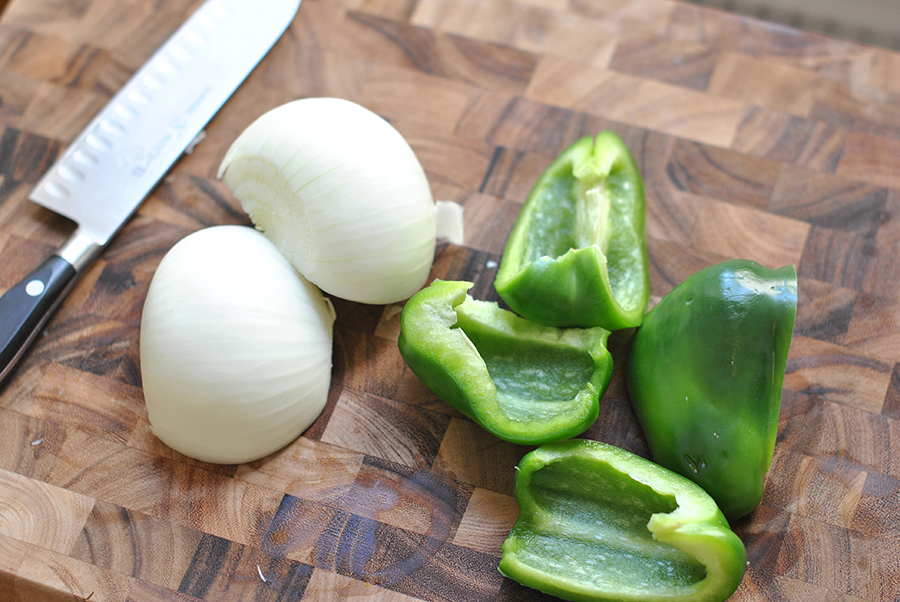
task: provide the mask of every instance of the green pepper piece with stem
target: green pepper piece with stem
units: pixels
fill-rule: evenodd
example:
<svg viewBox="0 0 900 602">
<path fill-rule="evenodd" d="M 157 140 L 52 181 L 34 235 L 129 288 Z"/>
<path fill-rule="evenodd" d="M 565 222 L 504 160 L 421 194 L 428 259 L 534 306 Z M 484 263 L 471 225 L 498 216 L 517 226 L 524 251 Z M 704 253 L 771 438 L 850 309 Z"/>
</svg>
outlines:
<svg viewBox="0 0 900 602">
<path fill-rule="evenodd" d="M 560 329 L 534 324 L 490 302 L 473 300 L 468 294 L 470 282 L 437 280 L 408 299 L 401 315 L 401 332 L 398 343 L 402 358 L 420 380 L 447 403 L 499 438 L 517 444 L 534 445 L 575 436 L 589 428 L 599 414 L 599 399 L 611 380 L 612 358 L 606 347 L 609 332 L 603 329 Z"/>
<path fill-rule="evenodd" d="M 710 496 L 703 489 L 687 479 L 631 452 L 598 441 L 576 439 L 544 445 L 524 456 L 516 472 L 515 496 L 521 513 L 503 545 L 499 571 L 519 583 L 571 601 L 690 602 L 722 602 L 738 588 L 746 569 L 746 549 Z"/>
<path fill-rule="evenodd" d="M 646 311 L 650 292 L 648 258 L 645 234 L 645 200 L 642 177 L 625 143 L 612 132 L 603 131 L 594 138 L 585 137 L 570 146 L 542 174 L 522 208 L 508 239 L 495 280 L 495 289 L 512 310 L 533 322 L 560 327 L 602 327 L 610 331 L 637 326 Z"/>
<path fill-rule="evenodd" d="M 628 392 L 655 462 L 696 481 L 711 494 L 731 522 L 751 512 L 761 501 L 776 442 L 782 387 L 797 305 L 797 280 L 793 266 L 771 269 L 746 259 L 734 259 L 712 265 L 690 276 L 666 295 L 646 316 L 642 325 L 635 331 L 625 369 Z"/>
</svg>

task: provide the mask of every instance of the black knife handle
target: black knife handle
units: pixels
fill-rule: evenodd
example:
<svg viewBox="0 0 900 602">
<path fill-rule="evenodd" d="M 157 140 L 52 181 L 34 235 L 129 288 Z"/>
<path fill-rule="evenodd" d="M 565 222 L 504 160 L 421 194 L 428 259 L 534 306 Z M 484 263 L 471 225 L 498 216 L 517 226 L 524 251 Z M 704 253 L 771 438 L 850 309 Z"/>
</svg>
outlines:
<svg viewBox="0 0 900 602">
<path fill-rule="evenodd" d="M 6 377 L 23 353 L 39 332 L 75 280 L 77 273 L 75 268 L 65 259 L 56 255 L 50 255 L 39 267 L 0 297 L 0 383 Z"/>
</svg>

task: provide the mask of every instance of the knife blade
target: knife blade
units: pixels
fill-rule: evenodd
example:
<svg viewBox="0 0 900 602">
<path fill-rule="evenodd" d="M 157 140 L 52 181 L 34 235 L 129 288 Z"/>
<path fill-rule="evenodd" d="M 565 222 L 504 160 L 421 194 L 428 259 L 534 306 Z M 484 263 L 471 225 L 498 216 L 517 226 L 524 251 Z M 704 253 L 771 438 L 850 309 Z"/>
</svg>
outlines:
<svg viewBox="0 0 900 602">
<path fill-rule="evenodd" d="M 212 118 L 286 30 L 299 9 L 300 0 L 208 0 L 193 13 L 109 101 L 30 192 L 29 199 L 75 222 L 76 228 L 69 238 L 40 266 L 0 297 L 0 380 L 1 384 L 78 278 L 127 221 Z"/>
</svg>

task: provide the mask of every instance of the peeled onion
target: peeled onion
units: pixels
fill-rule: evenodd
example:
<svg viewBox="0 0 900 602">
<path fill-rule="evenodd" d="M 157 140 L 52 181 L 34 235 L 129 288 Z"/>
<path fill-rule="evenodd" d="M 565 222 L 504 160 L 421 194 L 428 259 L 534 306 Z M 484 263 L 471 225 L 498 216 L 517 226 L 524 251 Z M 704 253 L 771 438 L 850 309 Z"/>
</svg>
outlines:
<svg viewBox="0 0 900 602">
<path fill-rule="evenodd" d="M 353 102 L 336 98 L 308 98 L 287 103 L 260 116 L 234 142 L 223 159 L 218 173 L 253 222 L 306 278 L 330 295 L 353 301 L 376 304 L 394 303 L 408 298 L 425 284 L 432 265 L 437 232 L 454 232 L 450 242 L 462 242 L 462 210 L 456 203 L 434 203 L 426 175 L 410 146 L 397 130 L 377 114 Z M 449 221 L 455 225 L 436 224 L 437 219 Z"/>
<path fill-rule="evenodd" d="M 293 441 L 317 419 L 326 402 L 331 380 L 334 310 L 318 289 L 303 278 L 262 234 L 246 226 L 217 226 L 195 232 L 181 240 L 165 255 L 151 282 L 143 310 L 140 345 L 140 355 L 145 401 L 154 434 L 178 452 L 205 461 L 228 464 L 247 462 L 266 456 Z"/>
</svg>

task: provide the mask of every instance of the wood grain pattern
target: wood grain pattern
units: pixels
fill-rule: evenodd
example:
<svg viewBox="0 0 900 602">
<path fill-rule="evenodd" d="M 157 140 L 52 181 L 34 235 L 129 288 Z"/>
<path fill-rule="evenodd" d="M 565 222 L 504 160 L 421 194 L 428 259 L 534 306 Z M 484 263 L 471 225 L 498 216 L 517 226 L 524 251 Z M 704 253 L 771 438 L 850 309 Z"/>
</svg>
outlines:
<svg viewBox="0 0 900 602">
<path fill-rule="evenodd" d="M 470 280 L 476 299 L 498 300 L 492 281 L 509 231 L 537 176 L 566 145 L 609 128 L 628 143 L 645 179 L 653 303 L 690 274 L 721 259 L 745 256 L 771 266 L 794 264 L 799 273 L 800 301 L 785 382 L 775 456 L 761 507 L 734 527 L 746 544 L 751 565 L 734 601 L 888 602 L 900 598 L 900 199 L 900 55 L 671 0 L 305 0 L 289 30 L 208 126 L 206 140 L 177 164 L 72 291 L 0 392 L 0 601 L 224 602 L 250 600 L 501 601 L 550 600 L 499 575 L 500 546 L 518 514 L 513 495 L 514 466 L 528 449 L 499 441 L 435 397 L 407 369 L 396 348 L 402 305 L 367 306 L 334 299 L 337 315 L 332 388 L 323 414 L 297 441 L 264 459 L 240 466 L 216 466 L 182 457 L 152 436 L 143 402 L 139 356 L 140 314 L 147 289 L 162 255 L 189 232 L 215 224 L 250 223 L 215 173 L 228 145 L 260 113 L 297 97 L 329 95 L 352 99 L 383 115 L 408 139 L 427 172 L 435 196 L 465 206 L 466 245 L 438 244 L 431 277 Z M 26 201 L 29 191 L 74 136 L 199 2 L 135 0 L 13 0 L 0 21 L 0 293 L 11 287 L 68 236 L 72 224 Z M 629 403 L 621 371 L 630 333 L 615 333 L 609 342 L 616 368 L 597 421 L 584 435 L 648 456 L 647 446 Z"/>
</svg>

